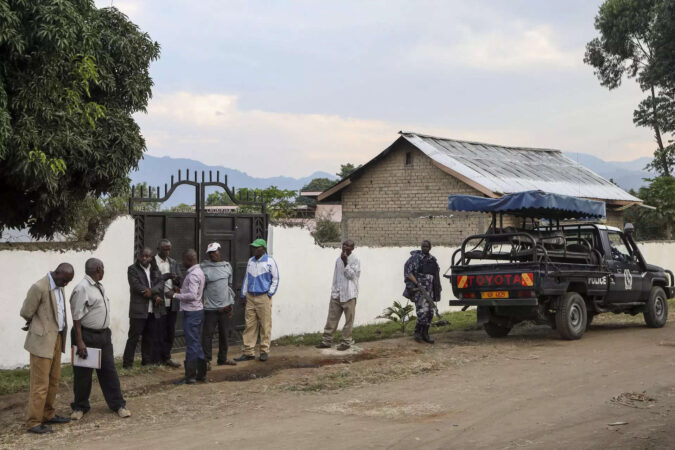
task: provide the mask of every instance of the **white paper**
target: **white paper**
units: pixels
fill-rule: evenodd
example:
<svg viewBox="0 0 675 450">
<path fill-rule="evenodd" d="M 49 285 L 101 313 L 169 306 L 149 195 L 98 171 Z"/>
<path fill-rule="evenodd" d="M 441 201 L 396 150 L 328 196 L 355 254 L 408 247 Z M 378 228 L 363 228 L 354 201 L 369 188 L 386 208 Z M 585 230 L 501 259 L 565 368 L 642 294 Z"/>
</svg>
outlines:
<svg viewBox="0 0 675 450">
<path fill-rule="evenodd" d="M 71 354 L 72 365 L 74 366 L 91 368 L 96 369 L 101 369 L 101 349 L 87 347 L 87 358 L 85 359 L 80 358 L 77 354 L 77 348 L 74 344 L 72 347 Z"/>
</svg>

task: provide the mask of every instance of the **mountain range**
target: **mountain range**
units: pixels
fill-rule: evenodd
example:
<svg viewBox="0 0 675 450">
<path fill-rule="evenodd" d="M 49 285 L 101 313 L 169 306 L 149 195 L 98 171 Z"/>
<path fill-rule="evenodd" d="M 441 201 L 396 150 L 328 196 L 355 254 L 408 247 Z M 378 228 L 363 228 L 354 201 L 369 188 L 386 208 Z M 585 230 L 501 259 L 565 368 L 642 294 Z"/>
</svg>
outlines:
<svg viewBox="0 0 675 450">
<path fill-rule="evenodd" d="M 191 179 L 194 179 L 194 171 L 198 172 L 201 180 L 201 171 L 205 171 L 207 179 L 210 170 L 215 178 L 215 172 L 220 171 L 222 181 L 227 174 L 229 187 L 266 188 L 270 186 L 275 186 L 281 189 L 298 190 L 315 178 L 328 178 L 334 180 L 338 179 L 335 175 L 322 171 L 318 171 L 301 178 L 295 178 L 284 176 L 265 178 L 254 177 L 242 171 L 222 166 L 210 166 L 195 160 L 184 158 L 157 157 L 146 154 L 139 164 L 139 169 L 130 173 L 132 184 L 145 182 L 154 187 L 159 186 L 163 189 L 164 184 L 170 182 L 171 174 L 177 179 L 178 169 L 185 178 L 186 169 L 190 171 Z M 643 168 L 652 160 L 646 157 L 627 162 L 605 161 L 590 154 L 578 153 L 564 153 L 570 158 L 578 162 L 606 179 L 611 179 L 625 190 L 636 189 L 647 184 L 642 179 L 653 176 Z M 181 203 L 194 204 L 194 191 L 192 187 L 183 186 L 176 191 L 164 205 L 169 207 Z M 216 188 L 207 189 L 207 194 L 216 190 Z"/>
<path fill-rule="evenodd" d="M 649 157 L 644 157 L 629 161 L 605 161 L 595 156 L 589 154 L 564 152 L 565 156 L 575 161 L 593 171 L 604 178 L 613 180 L 619 186 L 627 191 L 631 189 L 638 190 L 639 188 L 649 184 L 642 179 L 656 176 L 643 168 L 653 159 Z"/>
<path fill-rule="evenodd" d="M 165 184 L 170 184 L 171 176 L 178 180 L 178 171 L 181 170 L 181 174 L 184 180 L 188 169 L 190 173 L 190 179 L 193 180 L 195 171 L 198 173 L 199 181 L 203 170 L 207 179 L 211 170 L 215 182 L 216 172 L 220 170 L 220 180 L 223 181 L 226 174 L 228 178 L 228 187 L 243 188 L 264 188 L 275 186 L 280 189 L 293 190 L 299 190 L 315 178 L 328 178 L 336 181 L 336 175 L 321 171 L 315 172 L 305 177 L 297 178 L 282 176 L 263 178 L 254 177 L 242 171 L 221 166 L 211 166 L 195 160 L 184 158 L 157 157 L 146 154 L 139 163 L 138 171 L 132 171 L 129 175 L 133 185 L 144 182 L 153 188 L 160 186 L 163 195 Z M 191 186 L 180 186 L 169 200 L 163 204 L 166 208 L 182 203 L 194 204 L 195 197 L 194 190 Z M 217 188 L 207 188 L 206 193 L 208 194 L 217 190 Z"/>
</svg>

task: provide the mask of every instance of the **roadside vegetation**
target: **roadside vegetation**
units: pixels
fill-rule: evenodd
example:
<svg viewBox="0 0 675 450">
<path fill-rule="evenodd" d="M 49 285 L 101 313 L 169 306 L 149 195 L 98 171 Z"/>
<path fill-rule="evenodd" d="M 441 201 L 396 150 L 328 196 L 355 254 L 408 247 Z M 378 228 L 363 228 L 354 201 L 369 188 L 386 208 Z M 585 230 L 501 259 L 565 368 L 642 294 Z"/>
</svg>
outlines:
<svg viewBox="0 0 675 450">
<path fill-rule="evenodd" d="M 352 335 L 357 343 L 412 336 L 414 326 L 406 328 L 405 334 L 401 330 L 401 324 L 394 321 L 380 323 L 354 327 Z M 310 382 L 306 380 L 286 387 L 287 390 L 310 391 L 317 391 L 325 389 L 337 389 L 362 382 L 368 383 L 368 379 L 358 380 L 348 379 L 350 372 L 346 369 L 337 370 L 324 374 L 321 379 L 314 379 Z M 449 312 L 442 315 L 442 319 L 451 323 L 447 325 L 430 327 L 430 334 L 435 334 L 456 331 L 478 330 L 482 328 L 476 324 L 476 310 L 465 311 Z M 5 395 L 28 391 L 29 385 L 29 370 L 25 368 L 10 370 L 0 370 L 0 395 Z M 273 341 L 273 346 L 312 346 L 318 344 L 321 340 L 322 333 L 308 333 L 304 334 L 286 336 Z M 601 314 L 594 319 L 593 325 L 640 323 L 644 322 L 642 314 L 634 316 L 623 314 Z M 168 370 L 161 366 L 142 366 L 137 363 L 130 369 L 122 369 L 121 359 L 115 362 L 120 376 L 125 377 L 152 373 L 156 371 Z M 401 370 L 410 370 L 431 371 L 437 370 L 442 367 L 435 363 L 430 365 L 425 362 L 416 369 L 412 368 L 395 368 L 381 369 L 378 373 L 374 373 L 372 377 L 398 377 L 402 375 Z M 73 374 L 71 365 L 63 365 L 61 375 L 61 381 L 68 384 L 72 383 Z M 672 317 L 675 312 L 675 298 L 669 300 L 669 309 Z M 338 331 L 334 340 L 339 341 L 342 335 Z M 408 324 L 412 326 L 415 322 L 414 317 Z"/>
</svg>

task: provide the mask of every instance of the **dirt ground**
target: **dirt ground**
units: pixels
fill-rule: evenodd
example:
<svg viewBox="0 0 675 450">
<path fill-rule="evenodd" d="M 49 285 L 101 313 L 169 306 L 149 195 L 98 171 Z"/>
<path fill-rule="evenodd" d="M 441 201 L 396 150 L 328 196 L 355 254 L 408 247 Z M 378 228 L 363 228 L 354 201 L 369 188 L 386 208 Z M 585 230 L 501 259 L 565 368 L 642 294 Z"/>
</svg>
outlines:
<svg viewBox="0 0 675 450">
<path fill-rule="evenodd" d="M 21 424 L 27 393 L 0 397 L 0 446 L 4 448 L 170 448 L 193 449 L 209 447 L 314 449 L 377 448 L 604 449 L 611 448 L 638 449 L 675 448 L 675 327 L 673 314 L 664 329 L 647 329 L 638 317 L 627 323 L 615 315 L 597 320 L 581 341 L 562 341 L 547 327 L 520 326 L 506 339 L 490 339 L 480 330 L 436 334 L 436 346 L 416 344 L 409 339 L 395 339 L 359 345 L 364 350 L 347 355 L 305 347 L 274 347 L 268 362 L 251 361 L 232 367 L 214 367 L 206 384 L 174 387 L 170 382 L 180 377 L 179 370 L 161 369 L 154 373 L 121 379 L 132 418 L 122 420 L 107 409 L 95 384 L 92 409 L 81 421 L 55 427 L 56 433 L 46 437 L 23 434 Z M 69 413 L 70 388 L 64 385 L 58 398 L 59 414 Z"/>
</svg>

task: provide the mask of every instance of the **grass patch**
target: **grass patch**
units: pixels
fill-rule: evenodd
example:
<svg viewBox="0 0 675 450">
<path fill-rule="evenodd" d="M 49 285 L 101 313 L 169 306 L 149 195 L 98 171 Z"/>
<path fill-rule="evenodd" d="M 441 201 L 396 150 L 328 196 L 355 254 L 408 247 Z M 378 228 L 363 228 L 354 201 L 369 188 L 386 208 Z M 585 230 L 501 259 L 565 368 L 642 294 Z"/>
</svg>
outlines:
<svg viewBox="0 0 675 450">
<path fill-rule="evenodd" d="M 4 395 L 22 392 L 27 392 L 29 389 L 29 369 L 25 368 L 10 370 L 0 370 L 0 395 Z M 137 363 L 131 369 L 123 369 L 121 358 L 115 364 L 120 377 L 151 373 L 161 368 L 161 366 L 143 366 Z M 71 384 L 73 380 L 73 369 L 71 364 L 62 365 L 61 372 L 61 381 Z M 96 377 L 95 371 L 93 376 Z"/>
<path fill-rule="evenodd" d="M 353 327 L 352 336 L 356 342 L 366 342 L 399 337 L 403 337 L 398 323 L 390 322 L 380 323 Z M 450 325 L 439 327 L 433 326 L 429 329 L 431 334 L 456 330 L 476 329 L 476 310 L 468 311 L 449 312 L 442 315 L 443 320 L 450 321 Z M 321 342 L 322 334 L 321 332 L 284 336 L 274 341 L 273 345 L 284 346 L 293 345 L 297 346 L 304 345 L 315 345 Z M 415 320 L 414 318 L 406 328 L 405 336 L 410 336 L 414 333 Z M 337 331 L 334 341 L 339 342 L 341 339 L 341 332 Z"/>
</svg>

